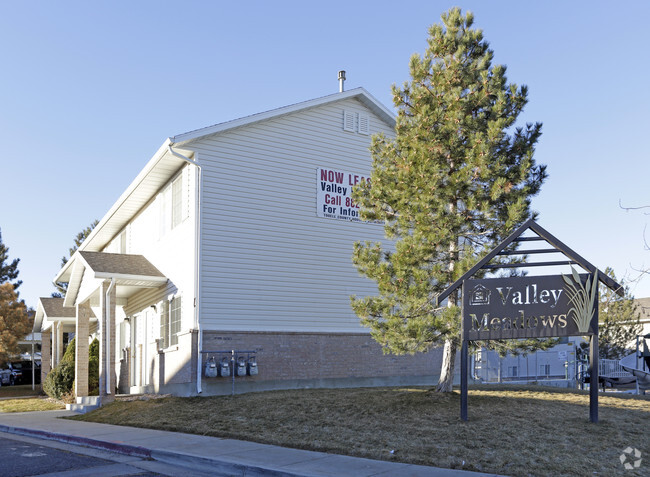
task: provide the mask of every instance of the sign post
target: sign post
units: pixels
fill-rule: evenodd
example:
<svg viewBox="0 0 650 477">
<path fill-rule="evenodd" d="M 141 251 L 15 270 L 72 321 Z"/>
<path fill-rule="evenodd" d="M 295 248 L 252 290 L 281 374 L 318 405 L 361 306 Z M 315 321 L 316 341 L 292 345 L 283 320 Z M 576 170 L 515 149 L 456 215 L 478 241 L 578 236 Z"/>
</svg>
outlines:
<svg viewBox="0 0 650 477">
<path fill-rule="evenodd" d="M 466 421 L 468 420 L 468 341 L 466 338 L 466 330 L 465 321 L 464 318 L 461 322 L 461 335 L 462 339 L 461 352 L 461 374 L 460 378 L 461 392 L 461 420 Z M 465 296 L 465 282 L 463 282 L 462 289 L 462 296 Z M 464 306 L 462 306 L 462 317 L 465 313 Z"/>
<path fill-rule="evenodd" d="M 598 362 L 599 356 L 598 335 L 597 328 L 595 334 L 590 335 L 590 366 L 589 370 L 590 374 L 590 421 L 594 423 L 598 423 L 598 396 L 599 374 L 599 364 Z"/>
</svg>

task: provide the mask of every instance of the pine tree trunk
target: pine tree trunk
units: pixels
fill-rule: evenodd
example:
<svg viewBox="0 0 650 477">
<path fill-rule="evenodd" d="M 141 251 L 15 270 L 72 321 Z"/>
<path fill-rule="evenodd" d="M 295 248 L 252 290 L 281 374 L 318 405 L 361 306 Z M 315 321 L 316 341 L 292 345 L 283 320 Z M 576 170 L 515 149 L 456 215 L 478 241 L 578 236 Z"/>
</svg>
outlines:
<svg viewBox="0 0 650 477">
<path fill-rule="evenodd" d="M 443 356 L 443 360 L 441 368 L 441 372 L 438 384 L 436 388 L 436 392 L 452 392 L 453 388 L 454 366 L 457 347 L 456 341 L 452 339 L 447 339 L 444 345 Z"/>
<path fill-rule="evenodd" d="M 453 388 L 454 367 L 457 348 L 457 343 L 453 336 L 445 340 L 443 352 L 443 359 L 439 381 L 435 391 L 439 392 L 452 392 Z M 456 241 L 451 241 L 449 248 L 449 261 L 448 268 L 451 277 L 455 268 L 455 264 L 458 258 L 458 247 Z M 449 307 L 456 306 L 458 299 L 458 291 L 455 291 L 449 296 L 447 306 Z M 450 202 L 449 207 L 451 213 L 456 212 L 456 205 Z"/>
</svg>

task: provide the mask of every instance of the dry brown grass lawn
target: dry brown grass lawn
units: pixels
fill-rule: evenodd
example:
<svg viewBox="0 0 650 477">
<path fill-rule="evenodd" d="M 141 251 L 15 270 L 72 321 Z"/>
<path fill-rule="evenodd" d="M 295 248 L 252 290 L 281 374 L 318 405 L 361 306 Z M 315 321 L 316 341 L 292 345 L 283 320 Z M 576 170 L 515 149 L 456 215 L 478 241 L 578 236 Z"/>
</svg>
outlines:
<svg viewBox="0 0 650 477">
<path fill-rule="evenodd" d="M 42 394 L 39 388 L 41 386 L 37 386 L 35 390 L 32 390 L 32 384 L 21 385 L 9 386 L 5 385 L 0 387 L 0 399 L 5 398 L 25 397 L 30 396 L 37 396 Z"/>
<path fill-rule="evenodd" d="M 4 399 L 0 400 L 0 413 L 17 412 L 24 412 L 45 411 L 65 409 L 65 405 L 59 402 L 35 397 L 36 398 Z"/>
<path fill-rule="evenodd" d="M 650 398 L 610 393 L 600 396 L 600 422 L 594 425 L 589 422 L 589 396 L 584 393 L 535 386 L 523 388 L 501 387 L 482 387 L 469 390 L 469 423 L 459 420 L 459 393 L 439 394 L 425 388 L 378 388 L 291 390 L 216 397 L 167 398 L 144 401 L 116 402 L 77 419 L 240 439 L 291 447 L 449 468 L 472 470 L 518 476 L 537 476 L 650 475 Z M 623 468 L 618 456 L 629 446 L 642 450 L 644 459 L 641 468 L 630 471 Z"/>
</svg>

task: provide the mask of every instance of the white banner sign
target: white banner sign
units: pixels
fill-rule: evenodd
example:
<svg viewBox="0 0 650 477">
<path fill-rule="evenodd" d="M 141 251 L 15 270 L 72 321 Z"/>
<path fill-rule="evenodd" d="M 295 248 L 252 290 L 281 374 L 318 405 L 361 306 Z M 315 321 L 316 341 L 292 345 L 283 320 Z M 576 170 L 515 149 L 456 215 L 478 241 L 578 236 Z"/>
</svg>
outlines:
<svg viewBox="0 0 650 477">
<path fill-rule="evenodd" d="M 354 202 L 351 197 L 351 190 L 353 186 L 368 178 L 364 175 L 323 168 L 317 168 L 317 216 L 321 217 L 353 221 L 360 221 L 359 214 L 359 207 Z"/>
</svg>

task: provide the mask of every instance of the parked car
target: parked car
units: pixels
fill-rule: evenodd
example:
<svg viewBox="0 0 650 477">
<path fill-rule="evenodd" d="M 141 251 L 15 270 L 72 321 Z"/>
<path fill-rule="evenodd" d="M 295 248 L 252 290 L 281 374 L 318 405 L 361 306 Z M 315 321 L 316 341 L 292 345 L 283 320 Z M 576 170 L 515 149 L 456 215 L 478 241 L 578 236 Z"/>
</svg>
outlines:
<svg viewBox="0 0 650 477">
<path fill-rule="evenodd" d="M 0 386 L 13 384 L 13 379 L 11 370 L 7 369 L 0 369 Z"/>
<path fill-rule="evenodd" d="M 0 383 L 3 385 L 13 385 L 22 381 L 22 368 L 18 362 L 18 367 L 11 363 L 7 363 L 6 367 L 0 370 Z"/>
<path fill-rule="evenodd" d="M 17 362 L 15 361 L 11 363 L 14 370 L 20 370 L 21 374 L 21 378 L 15 382 L 17 383 L 24 384 L 32 384 L 32 363 L 29 359 Z M 41 365 L 40 361 L 35 361 L 34 364 L 35 365 L 34 372 L 35 384 L 39 384 L 41 375 Z"/>
</svg>

